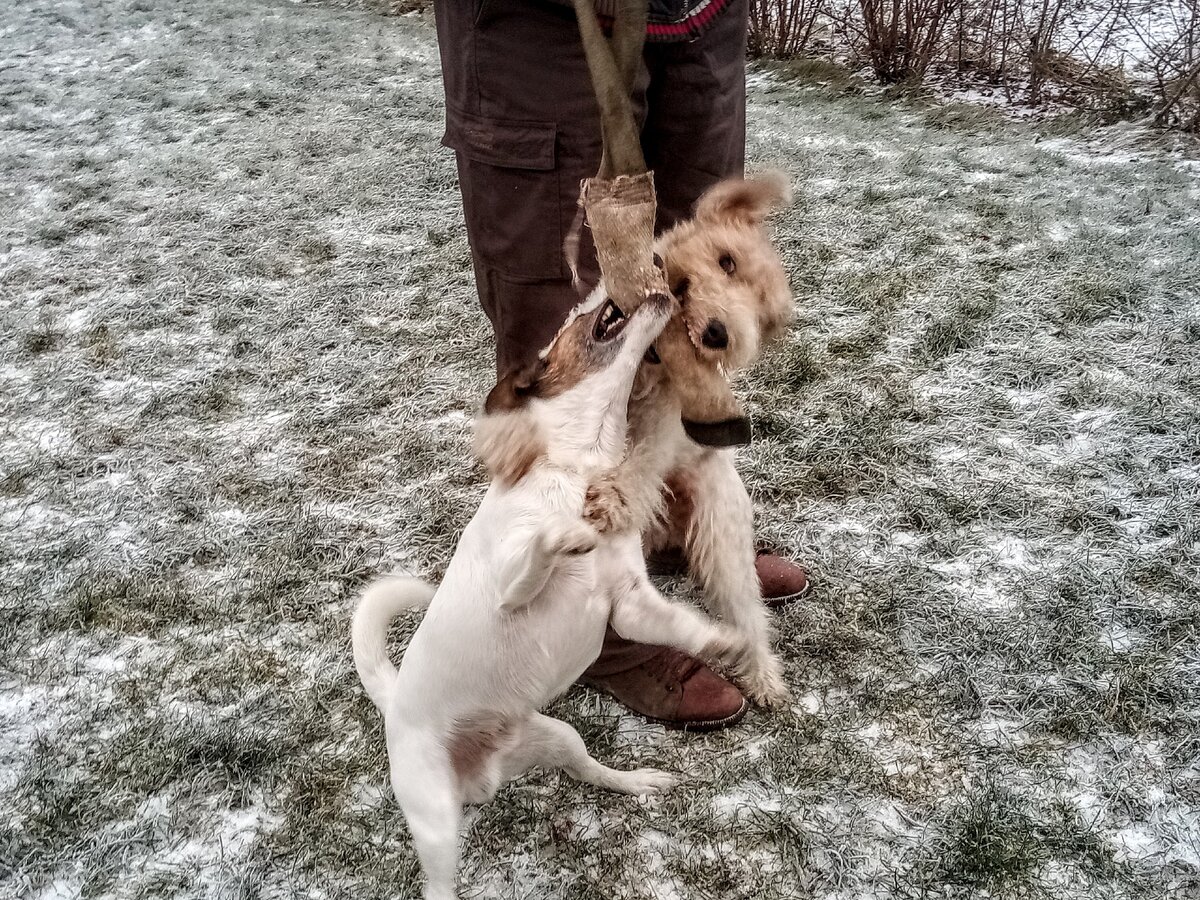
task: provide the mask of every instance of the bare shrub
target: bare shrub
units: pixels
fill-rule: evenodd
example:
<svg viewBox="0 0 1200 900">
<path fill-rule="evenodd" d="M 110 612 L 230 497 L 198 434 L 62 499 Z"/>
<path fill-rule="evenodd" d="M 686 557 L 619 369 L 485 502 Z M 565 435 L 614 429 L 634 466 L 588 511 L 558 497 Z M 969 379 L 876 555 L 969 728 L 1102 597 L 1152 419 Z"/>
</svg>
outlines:
<svg viewBox="0 0 1200 900">
<path fill-rule="evenodd" d="M 1019 4 L 1011 0 L 964 0 L 958 7 L 954 19 L 953 28 L 948 37 L 948 50 L 955 65 L 960 71 L 972 70 L 989 77 L 999 78 L 1010 70 L 1012 56 L 1018 52 L 1017 27 L 1020 11 Z"/>
<path fill-rule="evenodd" d="M 829 13 L 827 0 L 751 0 L 749 41 L 750 51 L 753 55 L 782 58 L 796 55 L 807 49 L 812 38 L 822 20 Z"/>
<path fill-rule="evenodd" d="M 1160 84 L 1162 104 L 1156 114 L 1155 120 L 1158 124 L 1179 127 L 1185 130 L 1195 132 L 1200 131 L 1200 64 L 1195 64 L 1186 75 L 1164 79 Z"/>
<path fill-rule="evenodd" d="M 1145 67 L 1152 81 L 1155 99 L 1155 121 L 1160 125 L 1180 128 L 1193 132 L 1200 131 L 1200 0 L 1185 0 L 1181 13 L 1174 17 L 1175 29 L 1167 31 L 1166 36 L 1156 36 L 1134 26 L 1148 54 L 1148 60 Z"/>
<path fill-rule="evenodd" d="M 943 32 L 951 20 L 960 0 L 859 0 L 862 17 L 861 33 L 872 69 L 882 83 L 891 84 L 910 78 L 921 78 L 942 47 Z"/>
<path fill-rule="evenodd" d="M 1060 31 L 1068 10 L 1068 0 L 1037 0 L 1022 18 L 1022 28 L 1026 55 L 1028 61 L 1029 101 L 1036 104 L 1040 102 L 1046 82 L 1053 70 L 1053 65 L 1058 56 L 1057 45 Z"/>
<path fill-rule="evenodd" d="M 1050 85 L 1054 87 L 1056 101 L 1060 104 L 1110 117 L 1129 116 L 1145 110 L 1148 104 L 1143 92 L 1139 93 L 1136 84 L 1121 67 L 1106 66 L 1071 53 L 1055 50 L 1049 50 L 1040 55 L 1036 63 L 1036 79 L 1030 78 L 1030 101 L 1036 102 L 1043 97 Z"/>
<path fill-rule="evenodd" d="M 756 54 L 783 57 L 815 52 L 869 66 L 881 84 L 932 78 L 966 87 L 987 85 L 990 93 L 997 85 L 1006 100 L 1044 107 L 1070 107 L 1090 116 L 1117 117 L 1150 116 L 1160 126 L 1200 131 L 1200 0 L 751 0 L 751 47 Z"/>
</svg>

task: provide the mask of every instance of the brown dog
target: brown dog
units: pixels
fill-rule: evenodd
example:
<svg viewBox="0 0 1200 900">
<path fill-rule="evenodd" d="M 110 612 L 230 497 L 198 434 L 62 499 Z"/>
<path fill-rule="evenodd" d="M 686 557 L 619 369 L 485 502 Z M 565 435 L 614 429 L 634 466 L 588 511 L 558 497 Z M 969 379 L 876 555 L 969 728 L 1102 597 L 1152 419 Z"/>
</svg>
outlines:
<svg viewBox="0 0 1200 900">
<path fill-rule="evenodd" d="M 792 296 L 783 266 L 762 225 L 767 213 L 790 202 L 790 192 L 783 176 L 774 174 L 748 180 L 727 180 L 713 187 L 697 202 L 694 217 L 659 237 L 655 249 L 665 264 L 669 286 L 682 306 L 640 367 L 629 407 L 629 447 L 623 464 L 589 490 L 585 514 L 602 531 L 639 531 L 648 550 L 669 546 L 681 546 L 710 611 L 743 633 L 754 649 L 760 681 L 750 692 L 762 702 L 779 704 L 788 694 L 770 644 L 770 631 L 755 569 L 752 503 L 736 471 L 731 446 L 749 440 L 749 426 L 726 378 L 755 360 L 763 346 L 782 331 L 792 314 Z M 672 498 L 672 516 L 665 516 L 664 488 Z"/>
</svg>

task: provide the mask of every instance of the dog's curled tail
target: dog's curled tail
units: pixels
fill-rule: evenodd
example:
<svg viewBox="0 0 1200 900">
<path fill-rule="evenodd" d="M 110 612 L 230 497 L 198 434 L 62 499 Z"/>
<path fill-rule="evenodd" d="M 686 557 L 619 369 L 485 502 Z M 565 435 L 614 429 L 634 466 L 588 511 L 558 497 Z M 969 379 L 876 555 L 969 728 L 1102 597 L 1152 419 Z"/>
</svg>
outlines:
<svg viewBox="0 0 1200 900">
<path fill-rule="evenodd" d="M 354 659 L 360 679 L 369 697 L 381 711 L 397 672 L 387 653 L 386 640 L 391 621 L 403 611 L 426 608 L 435 593 L 434 587 L 416 578 L 405 576 L 388 576 L 377 580 L 368 586 L 361 597 L 352 618 L 351 633 Z"/>
</svg>

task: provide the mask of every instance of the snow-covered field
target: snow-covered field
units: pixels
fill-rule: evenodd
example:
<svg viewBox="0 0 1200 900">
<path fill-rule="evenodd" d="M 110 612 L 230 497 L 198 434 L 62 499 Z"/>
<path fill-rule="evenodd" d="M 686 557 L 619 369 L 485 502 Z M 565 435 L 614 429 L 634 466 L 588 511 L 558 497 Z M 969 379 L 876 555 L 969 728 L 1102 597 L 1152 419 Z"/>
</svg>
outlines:
<svg viewBox="0 0 1200 900">
<path fill-rule="evenodd" d="M 451 157 L 439 147 L 441 98 L 434 34 L 422 18 L 384 18 L 352 5 L 253 0 L 9 0 L 0 11 L 0 897 L 411 897 L 419 881 L 410 842 L 386 784 L 380 724 L 353 675 L 347 644 L 348 601 L 365 578 L 399 564 L 436 578 L 483 488 L 468 453 L 469 416 L 488 383 L 490 339 L 474 298 Z M 790 338 L 741 383 L 759 434 L 740 465 L 759 503 L 761 534 L 811 563 L 818 582 L 812 597 L 777 616 L 795 706 L 710 737 L 664 732 L 579 689 L 555 705 L 605 761 L 663 766 L 689 775 L 676 793 L 641 803 L 536 772 L 472 815 L 464 840 L 463 896 L 509 898 L 1198 897 L 1200 883 L 1200 166 L 1132 127 L 1081 134 L 1010 122 L 972 106 L 899 104 L 788 82 L 762 69 L 751 77 L 751 162 L 790 171 L 799 201 L 777 226 L 800 306 Z"/>
</svg>

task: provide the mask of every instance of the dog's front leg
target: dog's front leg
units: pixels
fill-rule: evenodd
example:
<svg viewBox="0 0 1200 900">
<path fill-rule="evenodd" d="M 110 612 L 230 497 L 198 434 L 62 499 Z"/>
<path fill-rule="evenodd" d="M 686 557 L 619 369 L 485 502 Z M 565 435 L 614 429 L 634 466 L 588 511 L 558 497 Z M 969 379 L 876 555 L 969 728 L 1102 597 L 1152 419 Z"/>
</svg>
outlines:
<svg viewBox="0 0 1200 900">
<path fill-rule="evenodd" d="M 631 443 L 628 456 L 618 467 L 590 484 L 585 497 L 584 518 L 604 534 L 617 534 L 644 530 L 661 517 L 663 510 L 663 477 L 670 464 L 672 443 L 666 428 L 660 423 L 653 423 L 654 433 L 640 436 Z"/>
<path fill-rule="evenodd" d="M 533 530 L 511 536 L 505 540 L 507 564 L 498 582 L 502 585 L 499 608 L 507 612 L 514 611 L 528 604 L 542 592 L 559 562 L 565 557 L 578 556 L 595 550 L 599 537 L 596 530 L 582 521 L 564 516 L 551 516 L 543 525 Z"/>
<path fill-rule="evenodd" d="M 693 609 L 666 599 L 649 582 L 643 570 L 623 578 L 614 591 L 609 623 L 623 638 L 641 643 L 670 646 L 703 660 L 717 663 L 730 671 L 740 683 L 754 675 L 754 651 L 742 634 L 730 627 L 717 623 Z M 758 692 L 751 685 L 746 688 L 754 700 L 765 703 L 773 699 Z"/>
<path fill-rule="evenodd" d="M 685 550 L 691 574 L 701 588 L 707 608 L 746 637 L 754 654 L 753 671 L 746 676 L 754 683 L 747 688 L 763 698 L 768 705 L 776 705 L 785 701 L 789 693 L 782 679 L 780 662 L 772 651 L 770 627 L 755 567 L 752 502 L 735 468 L 732 451 L 713 451 L 704 454 L 688 473 L 692 519 L 687 523 Z"/>
</svg>

